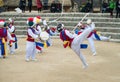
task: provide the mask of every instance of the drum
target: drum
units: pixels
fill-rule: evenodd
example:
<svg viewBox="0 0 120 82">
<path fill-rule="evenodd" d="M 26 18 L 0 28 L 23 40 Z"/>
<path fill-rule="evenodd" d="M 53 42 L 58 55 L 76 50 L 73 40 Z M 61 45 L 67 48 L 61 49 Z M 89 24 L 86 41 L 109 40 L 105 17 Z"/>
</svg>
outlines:
<svg viewBox="0 0 120 82">
<path fill-rule="evenodd" d="M 41 40 L 45 41 L 49 39 L 49 34 L 45 31 L 43 32 L 41 32 L 40 35 Z"/>
</svg>

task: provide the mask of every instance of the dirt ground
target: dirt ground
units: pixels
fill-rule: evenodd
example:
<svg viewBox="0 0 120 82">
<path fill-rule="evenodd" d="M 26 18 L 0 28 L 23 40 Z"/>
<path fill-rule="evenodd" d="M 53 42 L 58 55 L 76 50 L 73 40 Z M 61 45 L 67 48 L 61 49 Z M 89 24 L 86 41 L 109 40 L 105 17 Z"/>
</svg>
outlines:
<svg viewBox="0 0 120 82">
<path fill-rule="evenodd" d="M 83 69 L 82 66 L 82 64 L 80 60 L 76 54 L 70 49 L 69 48 L 65 49 L 63 48 L 62 43 L 63 42 L 58 39 L 53 39 L 53 44 L 51 47 L 47 48 L 44 49 L 43 53 L 40 53 L 36 55 L 36 58 L 39 60 L 35 62 L 35 61 L 26 62 L 25 59 L 25 51 L 26 45 L 25 38 L 19 38 L 19 42 L 18 43 L 19 47 L 14 55 L 8 55 L 6 59 L 0 59 L 0 82 L 120 82 L 120 43 L 109 42 L 95 41 L 95 45 L 97 50 L 97 56 L 92 56 L 92 54 L 89 47 L 86 49 L 82 50 L 82 52 L 85 56 L 89 65 L 87 69 Z M 86 40 L 85 43 L 88 43 Z"/>
</svg>

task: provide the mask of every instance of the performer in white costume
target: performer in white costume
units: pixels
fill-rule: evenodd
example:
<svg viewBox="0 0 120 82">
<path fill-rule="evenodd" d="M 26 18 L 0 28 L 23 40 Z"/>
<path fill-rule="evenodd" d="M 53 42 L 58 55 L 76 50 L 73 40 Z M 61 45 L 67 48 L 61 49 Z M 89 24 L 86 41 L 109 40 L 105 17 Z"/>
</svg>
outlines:
<svg viewBox="0 0 120 82">
<path fill-rule="evenodd" d="M 35 39 L 39 38 L 38 37 L 38 33 L 37 35 L 36 30 L 34 26 L 35 25 L 33 21 L 35 19 L 31 17 L 29 19 L 28 17 L 27 23 L 29 26 L 28 30 L 27 31 L 27 37 L 26 50 L 26 56 L 25 60 L 28 61 L 30 61 L 30 57 L 33 61 L 36 61 L 35 54 L 36 56 L 36 48 Z"/>
<path fill-rule="evenodd" d="M 96 54 L 97 54 L 94 43 L 94 40 L 105 41 L 109 41 L 110 39 L 110 37 L 106 37 L 104 36 L 98 35 L 96 30 L 94 30 L 91 32 L 90 33 L 87 38 L 89 42 L 91 50 L 93 54 L 94 57 Z M 94 21 L 93 23 L 91 19 L 88 19 L 87 21 L 87 25 L 86 25 L 81 22 L 79 25 L 80 29 L 78 33 L 79 35 L 88 27 L 95 28 L 95 26 Z"/>
<path fill-rule="evenodd" d="M 8 44 L 10 52 L 10 54 L 14 54 L 15 50 L 16 48 L 17 50 L 17 38 L 15 34 L 15 30 L 14 21 L 13 19 L 9 18 L 9 22 L 8 29 L 9 32 L 13 38 L 15 42 L 12 43 L 12 45 L 10 41 L 9 40 Z"/>
<path fill-rule="evenodd" d="M 4 59 L 7 55 L 7 40 L 11 40 L 9 41 L 14 42 L 13 38 L 11 36 L 6 27 L 6 24 L 4 20 L 0 20 L 0 58 L 2 58 L 3 57 Z"/>
<path fill-rule="evenodd" d="M 42 31 L 41 29 L 40 22 L 42 22 L 42 20 L 40 16 L 36 16 L 35 18 L 34 16 L 34 21 L 36 30 L 39 37 L 41 36 L 39 36 Z M 37 53 L 41 52 L 42 54 L 43 50 L 43 47 L 37 46 L 36 45 L 37 52 L 36 50 Z M 41 42 L 40 40 L 39 42 Z"/>
<path fill-rule="evenodd" d="M 35 18 L 34 16 L 34 21 L 33 21 L 35 24 L 36 30 L 38 31 L 38 35 L 39 34 L 42 32 L 40 24 L 41 21 L 42 23 L 42 20 L 40 16 L 36 16 Z"/>
<path fill-rule="evenodd" d="M 80 34 L 82 35 L 76 35 L 75 33 L 75 35 L 71 33 L 67 30 L 66 31 L 63 27 L 65 26 L 62 24 L 58 24 L 57 29 L 60 33 L 60 39 L 65 43 L 63 45 L 65 49 L 67 46 L 71 47 L 72 50 L 78 55 L 82 62 L 83 66 L 83 68 L 87 68 L 88 66 L 88 65 L 84 56 L 85 55 L 82 55 L 81 51 L 80 46 L 84 40 L 93 29 L 94 31 L 94 27 L 87 27 L 87 29 L 85 29 L 85 31 Z"/>
</svg>

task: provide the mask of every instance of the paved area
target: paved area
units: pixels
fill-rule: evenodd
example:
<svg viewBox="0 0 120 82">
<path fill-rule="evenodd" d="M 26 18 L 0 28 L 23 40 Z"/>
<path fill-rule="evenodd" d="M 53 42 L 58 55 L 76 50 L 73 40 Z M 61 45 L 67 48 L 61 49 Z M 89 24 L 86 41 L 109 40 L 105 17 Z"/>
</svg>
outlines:
<svg viewBox="0 0 120 82">
<path fill-rule="evenodd" d="M 19 42 L 18 41 L 19 47 L 17 51 L 16 49 L 16 53 L 13 55 L 8 55 L 6 59 L 0 59 L 0 82 L 119 82 L 120 80 L 120 62 L 119 64 L 120 58 L 120 45 L 119 43 L 107 42 L 101 42 L 95 41 L 95 45 L 97 50 L 97 56 L 92 56 L 92 54 L 89 47 L 87 49 L 83 50 L 82 51 L 82 52 L 85 56 L 89 65 L 90 66 L 86 69 L 82 69 L 82 64 L 80 60 L 76 54 L 70 49 L 69 48 L 65 49 L 63 48 L 62 43 L 59 39 L 53 39 L 53 44 L 51 47 L 47 48 L 45 48 L 43 53 L 42 54 L 40 53 L 36 55 L 36 58 L 39 60 L 35 62 L 34 61 L 26 62 L 25 59 L 25 51 L 26 45 L 25 38 L 18 38 Z M 86 40 L 85 43 L 88 43 Z"/>
</svg>

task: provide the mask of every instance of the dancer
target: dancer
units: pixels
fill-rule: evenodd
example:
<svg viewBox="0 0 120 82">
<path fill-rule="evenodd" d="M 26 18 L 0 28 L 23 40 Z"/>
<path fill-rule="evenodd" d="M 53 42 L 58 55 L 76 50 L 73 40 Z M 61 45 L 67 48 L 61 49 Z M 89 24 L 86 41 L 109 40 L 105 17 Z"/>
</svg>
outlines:
<svg viewBox="0 0 120 82">
<path fill-rule="evenodd" d="M 9 21 L 8 30 L 15 42 L 11 44 L 10 40 L 8 43 L 8 44 L 10 52 L 10 54 L 14 54 L 15 50 L 15 48 L 16 50 L 18 46 L 17 45 L 17 38 L 15 32 L 14 20 L 10 18 L 9 17 Z"/>
<path fill-rule="evenodd" d="M 88 40 L 91 48 L 91 50 L 93 54 L 94 57 L 96 54 L 97 54 L 94 43 L 94 40 L 105 41 L 109 41 L 111 37 L 112 36 L 107 37 L 99 35 L 96 30 L 94 30 L 91 32 L 90 33 L 87 37 Z M 78 36 L 79 35 L 87 28 L 85 27 L 95 27 L 94 21 L 93 23 L 91 19 L 88 19 L 87 21 L 87 25 L 86 25 L 82 23 L 83 22 L 79 23 L 78 27 L 79 26 Z"/>
<path fill-rule="evenodd" d="M 52 40 L 51 36 L 53 36 L 57 34 L 56 32 L 56 28 L 52 27 L 50 28 L 48 25 L 45 30 L 46 30 L 46 31 L 49 35 L 49 39 L 47 40 L 49 44 L 49 46 L 52 46 Z"/>
<path fill-rule="evenodd" d="M 26 55 L 25 59 L 27 62 L 30 61 L 30 57 L 33 61 L 37 61 L 36 57 L 35 59 L 36 51 L 36 46 L 35 39 L 39 38 L 38 37 L 37 33 L 36 32 L 35 26 L 33 25 L 35 25 L 33 21 L 35 19 L 31 17 L 29 19 L 28 17 L 27 23 L 29 26 L 28 30 L 27 31 L 27 38 L 26 51 Z"/>
<path fill-rule="evenodd" d="M 85 29 L 85 31 L 80 34 L 82 35 L 77 35 L 77 36 L 69 32 L 68 30 L 64 29 L 64 25 L 62 24 L 58 24 L 57 29 L 59 33 L 60 31 L 60 39 L 65 43 L 63 45 L 65 49 L 68 45 L 77 55 L 78 55 L 82 62 L 83 66 L 83 68 L 87 68 L 88 66 L 88 65 L 84 56 L 85 55 L 82 55 L 81 51 L 80 46 L 84 40 L 93 29 L 94 31 L 94 27 L 87 27 L 87 29 Z"/>
<path fill-rule="evenodd" d="M 41 21 L 42 23 L 42 20 L 40 16 L 35 16 L 37 17 L 34 17 L 35 28 L 39 37 L 40 37 L 40 33 L 42 32 L 40 24 Z M 37 53 L 41 52 L 42 54 L 43 50 L 43 47 L 39 46 L 36 45 L 37 52 L 36 50 Z M 40 43 L 42 42 L 40 41 L 39 41 Z"/>
<path fill-rule="evenodd" d="M 11 40 L 9 41 L 14 42 L 13 38 L 11 36 L 6 27 L 6 24 L 4 20 L 0 20 L 0 58 L 6 58 L 7 54 L 7 43 L 6 45 L 7 40 Z"/>
</svg>

